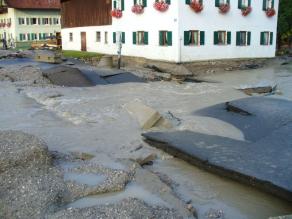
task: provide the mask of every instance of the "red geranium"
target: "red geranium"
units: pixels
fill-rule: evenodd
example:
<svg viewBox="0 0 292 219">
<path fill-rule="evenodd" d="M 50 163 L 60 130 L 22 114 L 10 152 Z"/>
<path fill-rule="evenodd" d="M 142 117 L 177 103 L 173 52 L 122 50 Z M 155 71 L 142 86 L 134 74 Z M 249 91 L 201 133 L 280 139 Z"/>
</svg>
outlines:
<svg viewBox="0 0 292 219">
<path fill-rule="evenodd" d="M 132 12 L 138 14 L 142 14 L 144 11 L 144 7 L 142 5 L 136 4 L 133 6 L 132 7 Z"/>
<path fill-rule="evenodd" d="M 155 9 L 159 11 L 164 12 L 169 8 L 169 6 L 166 2 L 162 1 L 158 1 L 160 2 L 155 2 L 153 6 L 154 6 Z"/>
<path fill-rule="evenodd" d="M 228 12 L 230 9 L 230 5 L 228 4 L 221 4 L 219 7 L 219 9 L 220 13 L 224 14 Z"/>
<path fill-rule="evenodd" d="M 242 13 L 243 16 L 247 16 L 250 12 L 251 14 L 252 9 L 249 5 L 248 7 L 245 7 L 241 9 Z"/>
<path fill-rule="evenodd" d="M 190 3 L 190 7 L 197 13 L 201 12 L 203 9 L 203 4 L 196 0 L 194 0 Z"/>
<path fill-rule="evenodd" d="M 266 15 L 269 17 L 271 17 L 275 15 L 276 13 L 275 9 L 273 8 L 268 8 L 266 11 Z"/>
<path fill-rule="evenodd" d="M 118 9 L 115 9 L 111 11 L 111 13 L 112 17 L 121 18 L 122 16 L 122 10 Z"/>
</svg>

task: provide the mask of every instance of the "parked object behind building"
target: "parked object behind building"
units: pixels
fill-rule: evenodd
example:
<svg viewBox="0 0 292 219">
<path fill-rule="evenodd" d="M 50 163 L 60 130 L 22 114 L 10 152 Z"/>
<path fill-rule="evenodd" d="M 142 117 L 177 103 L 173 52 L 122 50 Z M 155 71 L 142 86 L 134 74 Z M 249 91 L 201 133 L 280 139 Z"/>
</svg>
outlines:
<svg viewBox="0 0 292 219">
<path fill-rule="evenodd" d="M 13 43 L 10 43 L 9 47 L 25 48 L 29 48 L 33 42 L 42 42 L 46 40 L 50 37 L 55 37 L 57 33 L 61 31 L 60 18 L 60 4 L 58 0 L 0 0 L 0 38 Z"/>
</svg>

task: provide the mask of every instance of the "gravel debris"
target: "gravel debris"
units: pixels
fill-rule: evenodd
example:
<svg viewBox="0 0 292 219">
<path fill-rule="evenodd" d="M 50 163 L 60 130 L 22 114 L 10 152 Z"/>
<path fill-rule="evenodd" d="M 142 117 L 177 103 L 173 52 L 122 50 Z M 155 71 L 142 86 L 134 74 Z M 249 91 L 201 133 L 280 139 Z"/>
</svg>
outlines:
<svg viewBox="0 0 292 219">
<path fill-rule="evenodd" d="M 112 218 L 149 218 L 166 219 L 170 219 L 174 218 L 179 219 L 184 217 L 178 214 L 175 210 L 163 207 L 155 206 L 151 206 L 140 200 L 135 198 L 127 198 L 118 203 L 109 204 L 79 209 L 81 208 L 70 208 L 60 211 L 55 214 L 48 216 L 48 219 L 74 219 L 85 218 L 89 219 Z"/>
</svg>

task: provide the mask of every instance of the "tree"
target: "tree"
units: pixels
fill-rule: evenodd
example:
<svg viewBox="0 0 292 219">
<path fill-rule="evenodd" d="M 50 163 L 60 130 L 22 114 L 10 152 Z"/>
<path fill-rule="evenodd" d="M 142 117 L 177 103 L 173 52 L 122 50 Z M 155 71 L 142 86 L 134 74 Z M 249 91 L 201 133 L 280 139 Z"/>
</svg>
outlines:
<svg viewBox="0 0 292 219">
<path fill-rule="evenodd" d="M 291 49 L 292 43 L 292 0 L 279 0 L 279 8 L 278 27 L 278 47 L 280 48 L 283 42 L 284 43 L 288 43 L 288 44 Z"/>
</svg>

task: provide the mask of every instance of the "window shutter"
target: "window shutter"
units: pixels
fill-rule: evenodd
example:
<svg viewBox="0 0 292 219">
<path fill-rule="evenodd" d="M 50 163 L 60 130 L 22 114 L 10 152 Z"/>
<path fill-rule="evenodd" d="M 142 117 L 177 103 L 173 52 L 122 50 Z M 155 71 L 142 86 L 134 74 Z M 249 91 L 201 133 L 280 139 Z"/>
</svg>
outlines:
<svg viewBox="0 0 292 219">
<path fill-rule="evenodd" d="M 121 0 L 121 10 L 124 11 L 125 7 L 124 0 Z"/>
<path fill-rule="evenodd" d="M 31 40 L 34 40 L 34 35 L 35 34 L 31 33 Z"/>
<path fill-rule="evenodd" d="M 261 32 L 260 39 L 260 45 L 264 45 L 264 32 Z"/>
<path fill-rule="evenodd" d="M 147 45 L 148 45 L 148 32 L 144 32 L 144 44 Z"/>
<path fill-rule="evenodd" d="M 185 2 L 186 4 L 190 4 L 191 0 L 186 0 Z"/>
<path fill-rule="evenodd" d="M 238 0 L 238 8 L 241 9 L 242 9 L 242 0 Z"/>
<path fill-rule="evenodd" d="M 247 35 L 247 45 L 251 45 L 251 32 L 248 32 Z"/>
<path fill-rule="evenodd" d="M 266 11 L 267 7 L 267 0 L 263 0 L 263 10 Z"/>
<path fill-rule="evenodd" d="M 240 32 L 236 32 L 236 45 L 239 46 L 240 46 Z"/>
<path fill-rule="evenodd" d="M 30 34 L 27 34 L 27 37 L 30 42 Z"/>
<path fill-rule="evenodd" d="M 214 34 L 214 45 L 218 45 L 218 41 L 219 35 L 217 31 L 215 31 Z"/>
<path fill-rule="evenodd" d="M 184 31 L 184 45 L 189 45 L 190 43 L 190 31 Z"/>
<path fill-rule="evenodd" d="M 251 6 L 251 0 L 248 0 L 248 6 Z"/>
<path fill-rule="evenodd" d="M 133 32 L 133 44 L 136 44 L 137 42 L 136 35 L 138 34 L 135 32 Z"/>
<path fill-rule="evenodd" d="M 270 45 L 273 45 L 273 32 L 270 32 Z"/>
<path fill-rule="evenodd" d="M 227 44 L 230 45 L 231 43 L 231 32 L 227 32 Z"/>
<path fill-rule="evenodd" d="M 220 5 L 220 4 L 219 0 L 215 0 L 215 7 L 219 7 Z"/>
<path fill-rule="evenodd" d="M 137 4 L 137 0 L 136 0 L 133 1 L 135 6 Z"/>
<path fill-rule="evenodd" d="M 122 32 L 122 43 L 125 43 L 125 32 Z"/>
<path fill-rule="evenodd" d="M 171 4 L 171 0 L 166 0 L 165 2 L 170 5 Z"/>
<path fill-rule="evenodd" d="M 203 0 L 199 0 L 199 3 L 203 4 Z"/>
<path fill-rule="evenodd" d="M 205 31 L 200 31 L 200 45 L 205 45 Z"/>
<path fill-rule="evenodd" d="M 227 0 L 227 3 L 230 4 L 230 0 Z"/>
<path fill-rule="evenodd" d="M 23 40 L 22 35 L 22 34 L 19 35 L 20 41 L 22 41 Z"/>
<path fill-rule="evenodd" d="M 172 32 L 170 31 L 168 32 L 167 33 L 167 42 L 168 46 L 172 46 Z"/>
<path fill-rule="evenodd" d="M 113 8 L 116 9 L 117 8 L 117 4 L 116 0 L 114 0 L 113 3 Z"/>
<path fill-rule="evenodd" d="M 143 6 L 146 7 L 147 7 L 147 0 L 143 0 Z"/>
<path fill-rule="evenodd" d="M 272 0 L 272 8 L 274 8 L 274 0 Z"/>
<path fill-rule="evenodd" d="M 42 40 L 42 35 L 43 34 L 39 33 L 39 40 Z"/>
<path fill-rule="evenodd" d="M 113 32 L 113 43 L 116 43 L 116 32 Z"/>
<path fill-rule="evenodd" d="M 163 44 L 163 31 L 159 31 L 159 45 L 162 46 Z"/>
<path fill-rule="evenodd" d="M 43 33 L 43 39 L 46 39 L 46 35 L 47 34 Z"/>
</svg>

